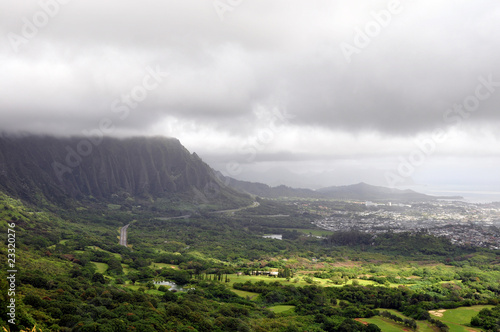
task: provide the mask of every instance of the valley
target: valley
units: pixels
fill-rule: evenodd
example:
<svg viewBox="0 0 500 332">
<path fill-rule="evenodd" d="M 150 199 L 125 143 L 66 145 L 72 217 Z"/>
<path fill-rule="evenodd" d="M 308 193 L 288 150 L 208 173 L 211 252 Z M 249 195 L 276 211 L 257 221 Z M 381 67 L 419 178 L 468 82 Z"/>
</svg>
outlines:
<svg viewBox="0 0 500 332">
<path fill-rule="evenodd" d="M 0 9 L 0 133 L 0 332 L 500 332 L 500 35 L 500 1 L 355 1 L 321 0 L 252 1 L 236 0 L 187 1 L 3 0 Z"/>
<path fill-rule="evenodd" d="M 498 300 L 500 275 L 498 251 L 480 247 L 452 245 L 448 240 L 419 232 L 380 234 L 374 241 L 370 235 L 352 230 L 321 231 L 315 224 L 323 217 L 311 202 L 262 200 L 254 208 L 215 214 L 195 212 L 189 217 L 166 219 L 156 212 L 129 213 L 107 208 L 95 212 L 87 210 L 85 219 L 75 212 L 68 220 L 46 212 L 33 212 L 18 201 L 2 195 L 2 221 L 10 214 L 19 227 L 21 284 L 19 288 L 23 305 L 20 310 L 20 319 L 24 326 L 35 325 L 42 331 L 85 330 L 107 326 L 133 326 L 142 331 L 190 329 L 230 331 L 239 329 L 256 330 L 341 331 L 351 329 L 393 331 L 406 331 L 415 322 L 417 331 L 435 331 L 440 321 L 432 312 L 470 309 L 474 313 L 469 320 L 456 322 L 447 313 L 442 320 L 452 331 L 480 331 L 469 323 L 481 310 L 494 308 Z M 116 240 L 119 230 L 134 220 L 127 232 L 129 247 L 119 246 Z M 157 282 L 166 280 L 182 287 L 183 291 L 173 292 Z M 386 309 L 402 317 L 403 321 L 399 322 L 382 315 Z M 283 240 L 262 238 L 266 234 L 282 234 Z M 71 309 L 70 303 L 79 303 L 80 309 L 63 310 L 62 305 Z M 94 307 L 107 312 L 105 317 L 91 311 Z M 201 310 L 207 315 L 202 321 L 194 317 Z M 134 314 L 124 318 L 119 312 Z M 339 201 L 331 204 L 338 208 Z M 314 300 L 305 300 L 312 295 Z"/>
<path fill-rule="evenodd" d="M 287 196 L 263 197 L 230 187 L 196 159 L 184 170 L 204 169 L 210 187 L 218 190 L 207 190 L 206 183 L 195 180 L 183 190 L 157 193 L 151 188 L 137 193 L 117 179 L 112 186 L 122 186 L 116 194 L 104 194 L 101 190 L 106 186 L 85 184 L 85 188 L 103 196 L 45 196 L 43 189 L 48 178 L 29 175 L 43 174 L 43 170 L 24 171 L 24 183 L 31 183 L 31 191 L 14 181 L 3 183 L 0 195 L 0 231 L 5 234 L 12 223 L 16 230 L 16 325 L 9 324 L 4 313 L 0 323 L 8 331 L 352 331 L 495 331 L 499 317 L 500 291 L 499 204 L 467 204 L 458 200 L 445 201 L 427 197 L 422 201 L 406 200 L 407 194 L 361 184 L 338 190 L 351 195 L 362 192 L 377 200 L 304 197 L 306 191 L 280 188 Z M 0 254 L 3 266 L 0 283 L 7 290 L 7 250 L 2 247 Z M 146 167 L 140 171 L 129 169 L 129 179 L 135 179 L 134 174 L 153 174 Z M 2 291 L 0 306 L 6 308 L 12 297 Z M 168 155 L 171 148 L 167 143 L 160 154 Z M 76 172 L 94 178 L 89 170 Z M 113 174 L 118 170 L 102 166 Z M 397 201 L 387 201 L 388 194 Z M 129 141 L 121 144 L 135 145 Z"/>
</svg>

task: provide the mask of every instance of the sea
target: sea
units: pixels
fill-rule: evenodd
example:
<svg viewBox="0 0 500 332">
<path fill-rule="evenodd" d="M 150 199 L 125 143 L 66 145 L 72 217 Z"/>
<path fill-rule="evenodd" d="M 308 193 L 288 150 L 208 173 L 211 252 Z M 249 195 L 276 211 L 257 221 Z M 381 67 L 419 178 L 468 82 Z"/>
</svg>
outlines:
<svg viewBox="0 0 500 332">
<path fill-rule="evenodd" d="M 422 193 L 435 196 L 460 196 L 464 198 L 460 200 L 470 203 L 485 204 L 495 202 L 500 202 L 500 190 L 496 190 L 491 188 L 479 190 L 477 188 L 459 187 L 441 187 L 419 186 L 413 186 L 409 188 L 416 191 Z"/>
</svg>

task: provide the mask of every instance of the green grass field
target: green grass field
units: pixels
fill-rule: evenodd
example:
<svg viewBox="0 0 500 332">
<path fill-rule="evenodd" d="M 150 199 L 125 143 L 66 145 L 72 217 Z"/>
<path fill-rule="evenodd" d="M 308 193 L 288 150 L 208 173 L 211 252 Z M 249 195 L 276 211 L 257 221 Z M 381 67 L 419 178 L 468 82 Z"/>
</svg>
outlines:
<svg viewBox="0 0 500 332">
<path fill-rule="evenodd" d="M 303 286 L 312 285 L 303 279 L 310 276 L 305 275 L 297 275 L 292 278 L 288 281 L 284 278 L 280 278 L 265 276 L 253 276 L 243 275 L 239 276 L 235 274 L 231 274 L 227 276 L 230 280 L 228 284 L 232 290 L 234 283 L 244 283 L 250 281 L 254 283 L 258 281 L 264 281 L 269 283 L 274 282 L 278 282 L 285 285 Z M 311 276 L 310 277 L 313 282 L 312 284 L 325 287 L 341 287 L 345 284 L 337 285 L 335 284 L 328 279 L 315 278 Z M 370 280 L 354 279 L 348 281 L 347 284 L 352 284 L 353 280 L 357 280 L 359 285 L 365 286 L 370 285 L 380 286 L 384 287 L 384 286 Z"/>
<path fill-rule="evenodd" d="M 249 297 L 251 301 L 252 299 L 254 302 L 259 295 L 258 293 L 249 292 L 240 290 L 232 289 L 230 290 L 236 294 L 241 297 L 245 298 Z"/>
<path fill-rule="evenodd" d="M 485 305 L 480 306 L 463 307 L 454 309 L 447 310 L 441 313 L 443 316 L 433 314 L 433 311 L 430 311 L 432 317 L 440 320 L 446 324 L 450 327 L 450 332 L 460 332 L 477 331 L 481 331 L 478 329 L 472 328 L 468 326 L 472 317 L 476 316 L 482 308 L 491 308 L 494 306 Z"/>
<path fill-rule="evenodd" d="M 483 306 L 463 307 L 442 312 L 442 316 L 436 315 L 431 314 L 432 318 L 439 319 L 449 326 L 451 332 L 462 332 L 481 331 L 480 329 L 472 328 L 468 326 L 472 317 L 478 314 L 478 312 L 484 308 L 491 308 L 494 306 L 484 305 Z M 362 321 L 378 325 L 383 332 L 400 331 L 408 331 L 409 329 L 388 319 L 377 316 L 369 319 L 359 319 Z M 424 321 L 417 321 L 419 332 L 434 332 L 435 330 L 430 322 Z M 381 311 L 387 311 L 402 318 L 408 318 L 396 310 L 388 309 L 381 309 Z"/>
<path fill-rule="evenodd" d="M 430 322 L 426 321 L 417 321 L 418 330 L 416 331 L 421 332 L 434 332 L 436 331 L 432 324 Z"/>
<path fill-rule="evenodd" d="M 144 292 L 148 294 L 161 296 L 165 293 L 164 292 L 154 289 L 150 289 L 149 291 L 149 289 Z"/>
<path fill-rule="evenodd" d="M 139 285 L 135 285 L 127 284 L 123 286 L 125 287 L 132 290 L 136 291 L 140 289 L 139 288 L 143 287 L 144 289 L 145 287 Z"/>
<path fill-rule="evenodd" d="M 288 312 L 294 310 L 295 306 L 291 305 L 276 305 L 278 306 L 274 306 L 267 308 L 270 310 L 276 313 L 281 313 Z"/>
<path fill-rule="evenodd" d="M 167 268 L 178 269 L 178 266 L 171 264 L 161 263 L 157 263 L 153 262 L 149 267 L 149 268 L 154 269 L 160 269 Z"/>
<path fill-rule="evenodd" d="M 121 264 L 124 274 L 128 274 L 132 271 L 135 271 L 135 269 L 130 268 L 128 264 L 121 263 L 123 264 Z"/>
<path fill-rule="evenodd" d="M 409 331 L 409 329 L 390 320 L 382 317 L 376 316 L 375 317 L 369 318 L 358 319 L 358 321 L 363 322 L 374 324 L 378 326 L 383 332 L 394 332 Z"/>
<path fill-rule="evenodd" d="M 435 332 L 435 330 L 432 325 L 427 321 L 417 321 L 418 329 L 419 332 Z M 387 311 L 394 315 L 395 315 L 404 319 L 408 319 L 409 318 L 398 311 L 391 309 L 380 309 L 381 313 L 383 311 Z M 387 323 L 391 322 L 399 326 L 399 325 L 392 321 L 384 318 L 385 322 Z M 380 326 L 383 332 L 384 331 L 381 326 Z M 405 326 L 401 328 L 405 329 Z M 408 330 L 407 327 L 406 330 Z"/>
<path fill-rule="evenodd" d="M 383 286 L 371 280 L 355 279 L 354 280 L 357 280 L 359 285 L 364 286 L 370 285 L 374 285 Z M 347 283 L 348 284 L 352 284 L 353 282 L 353 280 L 349 280 Z"/>
<path fill-rule="evenodd" d="M 325 236 L 332 235 L 334 232 L 326 230 L 316 229 L 305 229 L 291 228 L 286 229 L 291 231 L 295 230 L 298 232 L 304 233 L 304 234 L 308 235 L 310 234 L 316 236 Z"/>
<path fill-rule="evenodd" d="M 250 281 L 254 283 L 258 281 L 264 281 L 269 283 L 274 282 L 278 282 L 285 285 L 290 285 L 301 286 L 312 285 L 304 280 L 303 276 L 296 276 L 292 278 L 288 281 L 284 278 L 278 278 L 266 276 L 248 276 L 246 275 L 238 276 L 235 274 L 231 274 L 227 276 L 230 280 L 229 285 L 232 289 L 233 283 L 245 283 L 246 281 Z M 328 283 L 326 279 L 312 278 L 314 283 L 314 284 L 324 286 L 335 286 L 332 284 Z M 298 278 L 297 282 L 293 281 Z"/>
<path fill-rule="evenodd" d="M 96 266 L 97 272 L 103 274 L 107 271 L 108 267 L 109 266 L 105 263 L 95 262 L 92 261 L 91 263 L 92 263 Z"/>
<path fill-rule="evenodd" d="M 93 246 L 87 246 L 86 249 L 92 250 L 96 250 L 100 251 L 105 252 L 113 256 L 118 259 L 121 259 L 121 255 L 117 253 L 113 253 L 109 251 L 99 248 L 101 247 Z"/>
<path fill-rule="evenodd" d="M 408 319 L 409 318 L 398 311 L 391 309 L 380 309 L 379 308 L 380 312 L 386 311 L 392 314 L 404 319 Z"/>
</svg>

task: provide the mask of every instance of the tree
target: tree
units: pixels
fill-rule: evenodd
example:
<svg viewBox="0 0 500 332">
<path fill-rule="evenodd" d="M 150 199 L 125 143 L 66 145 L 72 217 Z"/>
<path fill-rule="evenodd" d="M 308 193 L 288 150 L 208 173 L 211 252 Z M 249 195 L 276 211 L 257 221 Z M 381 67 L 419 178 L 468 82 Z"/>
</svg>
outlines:
<svg viewBox="0 0 500 332">
<path fill-rule="evenodd" d="M 104 277 L 101 273 L 96 272 L 92 277 L 92 282 L 104 284 L 106 283 L 106 281 Z"/>
<path fill-rule="evenodd" d="M 166 302 L 175 302 L 177 299 L 177 294 L 173 292 L 167 290 L 163 296 L 163 300 Z"/>
</svg>

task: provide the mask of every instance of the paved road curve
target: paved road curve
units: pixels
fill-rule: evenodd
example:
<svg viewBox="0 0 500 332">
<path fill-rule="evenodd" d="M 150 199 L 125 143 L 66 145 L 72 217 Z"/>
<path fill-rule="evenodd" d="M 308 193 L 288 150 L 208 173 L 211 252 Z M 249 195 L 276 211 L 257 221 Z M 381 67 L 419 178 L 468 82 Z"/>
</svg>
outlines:
<svg viewBox="0 0 500 332">
<path fill-rule="evenodd" d="M 241 211 L 246 209 L 258 207 L 261 204 L 256 201 L 251 204 L 251 205 L 244 207 L 236 209 L 226 210 L 214 211 L 210 213 L 215 214 L 219 214 L 226 213 L 233 214 L 236 212 Z"/>
<path fill-rule="evenodd" d="M 176 217 L 159 217 L 154 219 L 156 219 L 164 221 L 166 221 L 174 219 L 187 219 L 191 217 L 190 213 L 189 215 L 184 215 Z"/>
<path fill-rule="evenodd" d="M 126 224 L 128 225 L 123 226 L 120 231 L 120 245 L 127 246 L 127 228 L 128 228 L 130 224 Z"/>
<path fill-rule="evenodd" d="M 127 246 L 127 228 L 128 228 L 130 224 L 126 224 L 128 225 L 123 226 L 120 231 L 120 240 L 119 244 L 125 246 Z M 243 207 L 238 209 L 228 210 L 210 212 L 215 214 L 218 213 L 232 213 L 246 209 L 256 207 L 260 205 L 258 202 L 252 202 L 254 203 L 249 206 Z M 181 219 L 186 219 L 190 217 L 192 215 L 185 215 L 183 216 L 175 217 L 159 218 L 157 219 L 163 220 L 178 219 L 183 218 Z"/>
</svg>

